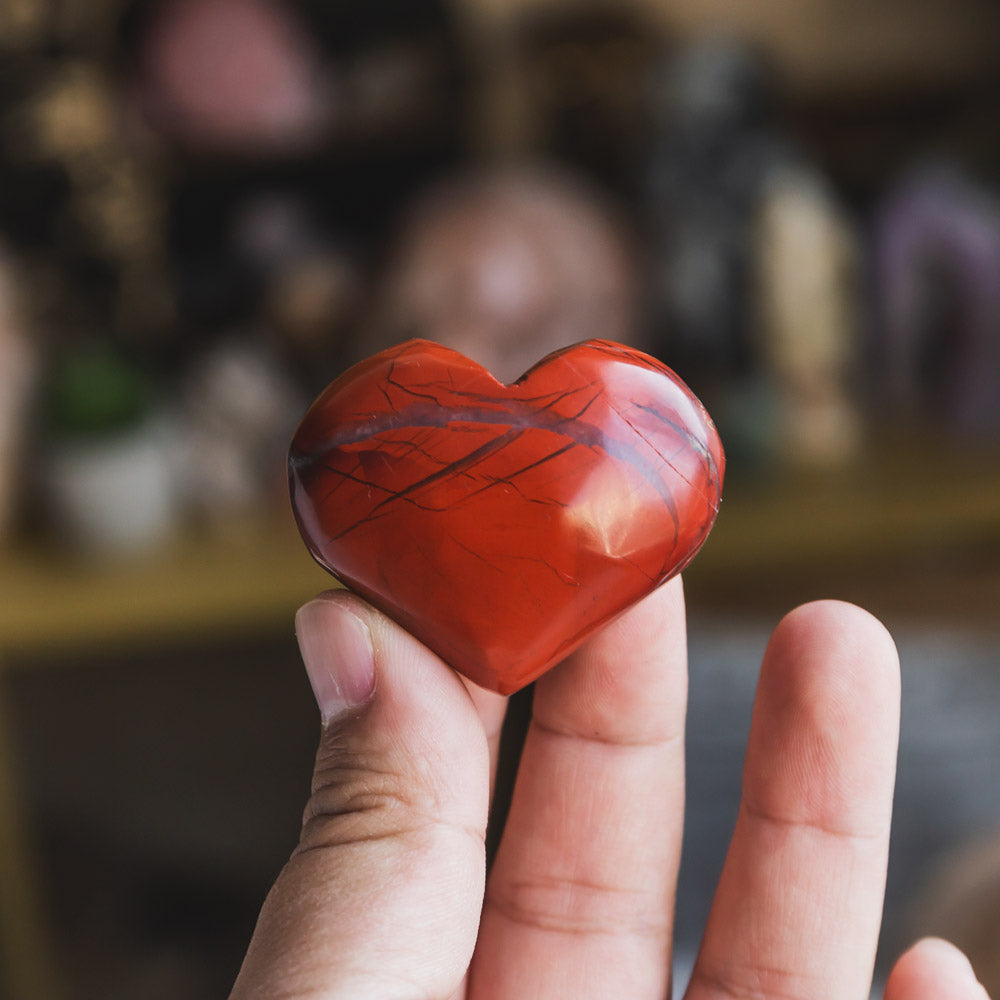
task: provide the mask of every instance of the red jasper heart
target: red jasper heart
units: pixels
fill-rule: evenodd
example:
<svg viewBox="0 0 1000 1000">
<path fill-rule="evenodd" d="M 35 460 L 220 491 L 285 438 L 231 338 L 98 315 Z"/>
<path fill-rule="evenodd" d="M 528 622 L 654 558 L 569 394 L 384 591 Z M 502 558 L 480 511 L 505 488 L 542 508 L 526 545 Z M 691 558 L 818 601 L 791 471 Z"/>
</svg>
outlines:
<svg viewBox="0 0 1000 1000">
<path fill-rule="evenodd" d="M 315 399 L 294 436 L 289 455 L 290 488 L 298 529 L 315 559 L 343 583 L 390 616 L 475 683 L 505 693 L 515 692 L 561 660 L 593 631 L 680 571 L 692 558 L 712 528 L 719 506 L 725 458 L 715 428 L 702 405 L 671 370 L 647 354 L 607 341 L 590 341 L 553 353 L 508 386 L 473 361 L 438 344 L 416 340 L 388 349 L 351 368 Z"/>
</svg>

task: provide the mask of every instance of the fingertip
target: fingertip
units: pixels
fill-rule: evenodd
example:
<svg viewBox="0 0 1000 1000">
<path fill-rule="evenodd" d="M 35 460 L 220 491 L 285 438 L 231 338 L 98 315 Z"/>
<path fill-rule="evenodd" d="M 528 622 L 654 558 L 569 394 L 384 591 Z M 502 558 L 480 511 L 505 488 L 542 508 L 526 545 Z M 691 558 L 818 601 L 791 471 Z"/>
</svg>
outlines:
<svg viewBox="0 0 1000 1000">
<path fill-rule="evenodd" d="M 374 670 L 377 675 L 388 668 L 394 673 L 398 672 L 397 666 L 413 671 L 425 678 L 430 671 L 454 678 L 453 671 L 433 652 L 394 621 L 357 595 L 345 589 L 334 589 L 319 594 L 299 609 L 295 617 L 296 633 L 300 646 L 319 645 L 319 654 L 329 656 L 332 645 L 338 641 L 337 631 L 342 628 L 360 627 L 371 648 Z"/>
<path fill-rule="evenodd" d="M 975 974 L 969 958 L 955 945 L 946 939 L 935 936 L 929 936 L 916 941 L 904 954 L 910 962 L 915 963 L 918 968 L 933 969 L 966 978 L 975 978 Z"/>
<path fill-rule="evenodd" d="M 476 703 L 459 677 L 441 658 L 394 621 L 354 593 L 337 588 L 320 594 L 301 607 L 295 617 L 296 632 L 304 664 L 319 707 L 324 727 L 337 720 L 354 716 L 363 708 L 371 725 L 413 744 L 442 739 L 447 732 L 451 743 L 459 732 L 470 754 L 483 738 Z"/>
<path fill-rule="evenodd" d="M 362 761 L 379 774 L 378 782 L 399 789 L 398 800 L 410 807 L 419 802 L 425 816 L 444 811 L 460 816 L 470 830 L 486 823 L 489 787 L 489 744 L 477 708 L 457 674 L 435 654 L 398 624 L 351 591 L 337 590 L 321 594 L 300 609 L 295 620 L 303 659 L 320 708 L 323 723 L 313 787 L 343 779 L 344 761 Z"/>
<path fill-rule="evenodd" d="M 471 700 L 455 674 L 427 648 L 356 595 L 340 589 L 319 595 L 296 613 L 296 629 L 305 665 L 324 719 L 299 844 L 265 901 L 254 937 L 232 996 L 385 996 L 409 990 L 428 996 L 450 996 L 467 966 L 473 950 L 485 876 L 485 835 L 488 813 L 488 746 Z"/>
<path fill-rule="evenodd" d="M 302 658 L 324 725 L 346 712 L 359 708 L 368 702 L 374 692 L 376 676 L 372 637 L 364 615 L 357 613 L 349 604 L 337 598 L 329 599 L 324 595 L 309 602 L 300 608 L 295 617 L 295 630 Z"/>
<path fill-rule="evenodd" d="M 851 603 L 835 600 L 820 600 L 801 605 L 785 615 L 774 630 L 765 658 L 768 672 L 779 675 L 779 684 L 792 694 L 798 694 L 808 700 L 839 693 L 851 708 L 867 705 L 884 718 L 891 719 L 898 709 L 900 683 L 898 655 L 894 640 L 885 625 L 871 613 Z"/>
<path fill-rule="evenodd" d="M 890 974 L 885 991 L 885 1000 L 989 1000 L 986 990 L 978 980 L 970 961 L 960 949 L 942 938 L 929 937 L 916 942 L 897 961 Z"/>
<path fill-rule="evenodd" d="M 774 638 L 780 642 L 792 642 L 809 646 L 828 646 L 844 642 L 849 637 L 857 647 L 865 649 L 870 656 L 880 658 L 891 664 L 899 661 L 894 640 L 885 625 L 870 612 L 852 603 L 831 599 L 807 602 L 787 613 L 775 629 Z"/>
<path fill-rule="evenodd" d="M 900 685 L 898 659 L 894 643 L 882 623 L 858 606 L 838 601 L 818 601 L 800 606 L 786 615 L 777 626 L 766 650 L 756 699 L 743 794 L 763 810 L 838 829 L 877 833 L 880 841 L 886 835 L 889 820 L 899 727 Z"/>
</svg>

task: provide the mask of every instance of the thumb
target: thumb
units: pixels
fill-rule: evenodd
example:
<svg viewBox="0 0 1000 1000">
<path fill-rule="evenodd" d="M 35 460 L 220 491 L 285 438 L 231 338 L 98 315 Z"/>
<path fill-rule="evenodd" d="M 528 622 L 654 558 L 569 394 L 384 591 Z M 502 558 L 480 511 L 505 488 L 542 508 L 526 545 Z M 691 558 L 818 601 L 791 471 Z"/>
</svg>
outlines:
<svg viewBox="0 0 1000 1000">
<path fill-rule="evenodd" d="M 486 736 L 465 686 L 443 662 L 399 627 L 348 592 L 330 592 L 306 604 L 295 618 L 299 645 L 324 723 L 300 841 L 266 900 L 231 998 L 325 998 L 449 997 L 459 987 L 475 946 L 485 878 L 484 838 L 488 806 L 489 763 Z"/>
</svg>

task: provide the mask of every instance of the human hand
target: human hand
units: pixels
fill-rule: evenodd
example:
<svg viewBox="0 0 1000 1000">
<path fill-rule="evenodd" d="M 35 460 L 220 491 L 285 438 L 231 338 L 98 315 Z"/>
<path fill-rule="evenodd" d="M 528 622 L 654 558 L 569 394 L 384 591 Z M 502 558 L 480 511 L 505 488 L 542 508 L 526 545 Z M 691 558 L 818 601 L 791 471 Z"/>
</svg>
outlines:
<svg viewBox="0 0 1000 1000">
<path fill-rule="evenodd" d="M 485 880 L 485 826 L 506 699 L 467 684 L 410 635 L 346 591 L 327 594 L 307 604 L 296 619 L 300 646 L 325 723 L 299 845 L 268 896 L 231 1000 L 588 1000 L 659 1000 L 670 995 L 673 907 L 683 827 L 686 635 L 680 579 L 662 587 L 610 625 L 539 681 L 510 812 L 488 884 Z M 797 609 L 780 622 L 766 650 L 754 708 L 739 815 L 686 1000 L 736 998 L 866 999 L 869 993 L 882 909 L 899 718 L 899 669 L 893 642 L 879 623 L 854 606 L 826 601 Z M 887 982 L 886 1000 L 984 1000 L 986 995 L 960 951 L 940 941 L 927 939 L 901 957 Z"/>
</svg>

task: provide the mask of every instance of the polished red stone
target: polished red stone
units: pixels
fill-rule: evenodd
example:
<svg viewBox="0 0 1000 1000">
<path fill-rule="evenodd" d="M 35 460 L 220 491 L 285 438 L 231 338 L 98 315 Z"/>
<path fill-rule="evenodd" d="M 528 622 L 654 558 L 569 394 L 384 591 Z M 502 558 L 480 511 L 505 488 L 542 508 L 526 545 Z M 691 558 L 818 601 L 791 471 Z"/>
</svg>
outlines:
<svg viewBox="0 0 1000 1000">
<path fill-rule="evenodd" d="M 550 355 L 509 386 L 475 363 L 450 349 L 425 341 L 409 341 L 357 364 L 329 386 L 310 407 L 292 442 L 288 461 L 292 502 L 299 529 L 313 556 L 339 580 L 397 621 L 473 682 L 506 693 L 518 690 L 562 659 L 592 631 L 670 578 L 688 563 L 708 535 L 719 507 L 724 461 L 717 433 L 705 409 L 671 370 L 646 354 L 606 341 L 589 341 Z"/>
</svg>

